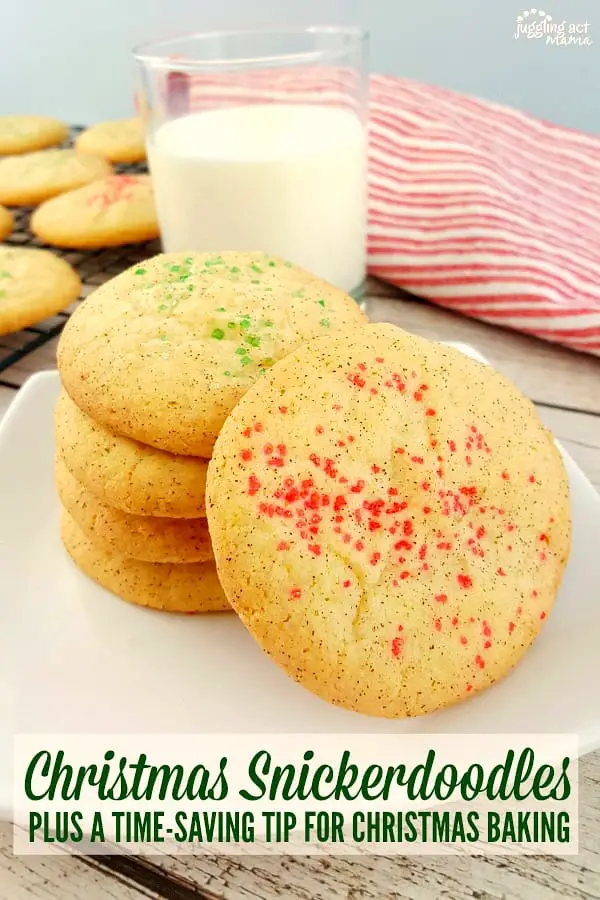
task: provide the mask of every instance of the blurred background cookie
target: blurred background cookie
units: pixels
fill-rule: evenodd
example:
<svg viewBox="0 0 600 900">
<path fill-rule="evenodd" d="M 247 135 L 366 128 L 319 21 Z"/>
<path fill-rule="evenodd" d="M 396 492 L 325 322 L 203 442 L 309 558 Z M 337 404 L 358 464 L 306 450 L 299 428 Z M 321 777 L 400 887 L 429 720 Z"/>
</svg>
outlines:
<svg viewBox="0 0 600 900">
<path fill-rule="evenodd" d="M 9 210 L 1 206 L 0 205 L 0 241 L 2 240 L 10 234 L 13 228 L 13 217 Z"/>
<path fill-rule="evenodd" d="M 155 239 L 159 234 L 150 175 L 113 175 L 49 200 L 37 209 L 30 222 L 31 230 L 46 243 L 61 247 L 80 249 L 93 249 Z"/>
<path fill-rule="evenodd" d="M 76 141 L 76 147 L 79 151 L 99 155 L 114 163 L 131 163 L 142 162 L 146 157 L 141 120 L 136 117 L 129 119 L 105 122 L 99 123 L 82 132 Z"/>
<path fill-rule="evenodd" d="M 0 155 L 20 154 L 55 146 L 59 145 L 65 141 L 68 135 L 68 126 L 52 117 L 32 115 L 6 115 L 0 117 Z"/>
<path fill-rule="evenodd" d="M 0 202 L 8 205 L 23 206 L 36 205 L 54 196 L 80 187 L 93 181 L 106 177 L 112 173 L 112 167 L 105 159 L 71 149 L 52 149 L 10 157 L 0 160 Z"/>
<path fill-rule="evenodd" d="M 0 246 L 0 335 L 20 330 L 54 315 L 67 307 L 80 296 L 81 285 L 80 278 L 69 264 L 48 251 L 37 249 Z"/>
</svg>

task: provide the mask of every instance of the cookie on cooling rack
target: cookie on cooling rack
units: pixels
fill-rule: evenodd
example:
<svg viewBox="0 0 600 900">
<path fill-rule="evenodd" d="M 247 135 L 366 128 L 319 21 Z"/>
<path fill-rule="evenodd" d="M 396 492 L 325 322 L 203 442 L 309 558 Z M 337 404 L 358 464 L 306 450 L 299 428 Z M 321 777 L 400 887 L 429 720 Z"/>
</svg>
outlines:
<svg viewBox="0 0 600 900">
<path fill-rule="evenodd" d="M 31 230 L 45 243 L 60 247 L 88 250 L 150 240 L 158 237 L 159 231 L 150 176 L 122 174 L 111 176 L 54 198 L 42 204 L 33 214 L 30 224 Z"/>
<path fill-rule="evenodd" d="M 6 115 L 0 117 L 0 155 L 21 154 L 59 145 L 68 138 L 68 126 L 52 117 L 32 115 Z"/>
<path fill-rule="evenodd" d="M 218 573 L 228 599 L 263 649 L 292 677 L 329 702 L 366 714 L 387 717 L 416 716 L 447 706 L 487 688 L 510 671 L 534 641 L 551 610 L 570 551 L 569 487 L 560 452 L 532 404 L 498 373 L 452 349 L 409 334 L 390 325 L 370 325 L 350 333 L 318 339 L 288 355 L 246 393 L 226 421 L 215 445 L 207 480 L 207 513 Z"/>
<path fill-rule="evenodd" d="M 81 286 L 80 278 L 72 267 L 64 260 L 45 250 L 8 246 L 4 245 L 0 247 L 0 335 L 14 332 L 35 324 L 63 310 L 79 297 Z"/>
<path fill-rule="evenodd" d="M 107 176 L 113 171 L 110 165 L 104 158 L 81 153 L 71 149 L 52 149 L 16 156 L 8 156 L 0 160 L 0 202 L 11 206 L 33 206 L 57 195 L 74 189 Z"/>
<path fill-rule="evenodd" d="M 1 206 L 0 207 L 0 241 L 4 240 L 12 231 L 14 222 L 13 217 L 9 210 Z"/>
<path fill-rule="evenodd" d="M 75 141 L 76 148 L 82 152 L 90 153 L 101 156 L 114 163 L 136 163 L 144 161 L 146 157 L 142 123 L 140 118 L 135 117 L 129 119 L 104 122 L 96 124 L 82 132 Z"/>
</svg>

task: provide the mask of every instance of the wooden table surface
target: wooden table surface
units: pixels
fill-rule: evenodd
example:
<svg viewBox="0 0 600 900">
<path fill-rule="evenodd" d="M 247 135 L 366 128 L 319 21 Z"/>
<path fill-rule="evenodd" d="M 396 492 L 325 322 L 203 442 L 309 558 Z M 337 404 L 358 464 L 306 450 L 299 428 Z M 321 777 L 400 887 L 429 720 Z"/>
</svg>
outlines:
<svg viewBox="0 0 600 900">
<path fill-rule="evenodd" d="M 11 826 L 0 824 L 0 900 L 26 900 L 52 898 L 79 900 L 162 898 L 173 900 L 312 900 L 366 900 L 400 898 L 420 900 L 554 900 L 586 900 L 600 897 L 600 750 L 582 759 L 580 767 L 580 854 L 576 857 L 500 857 L 316 858 L 192 858 L 130 859 L 119 857 L 80 858 L 57 856 L 16 858 L 11 854 Z M 540 415 L 591 480 L 600 491 L 600 360 L 457 316 L 399 293 L 377 282 L 371 282 L 368 312 L 372 321 L 389 321 L 426 337 L 471 343 L 537 404 Z M 15 395 L 15 388 L 33 372 L 54 367 L 54 345 L 44 347 L 0 375 L 0 416 Z M 591 696 L 598 700 L 598 685 L 590 686 Z"/>
</svg>

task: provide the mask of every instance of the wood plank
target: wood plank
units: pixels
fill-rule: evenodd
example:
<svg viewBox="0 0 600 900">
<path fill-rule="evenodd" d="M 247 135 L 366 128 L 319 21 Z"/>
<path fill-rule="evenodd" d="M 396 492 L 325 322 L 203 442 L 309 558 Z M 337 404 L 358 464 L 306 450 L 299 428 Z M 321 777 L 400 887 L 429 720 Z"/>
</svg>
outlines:
<svg viewBox="0 0 600 900">
<path fill-rule="evenodd" d="M 564 448 L 577 463 L 600 493 L 600 417 L 541 406 L 537 407 L 541 419 L 552 431 Z"/>
<path fill-rule="evenodd" d="M 12 852 L 12 826 L 0 822 L 0 900 L 74 900 L 146 900 L 163 896 L 147 888 L 142 888 L 129 879 L 112 873 L 97 865 L 97 860 L 92 860 L 92 865 L 76 857 L 56 852 L 45 856 L 25 856 L 15 857 Z"/>
<path fill-rule="evenodd" d="M 600 413 L 600 358 L 568 350 L 556 345 L 464 317 L 423 301 L 398 296 L 394 297 L 372 297 L 368 302 L 367 311 L 371 321 L 388 321 L 411 332 L 431 339 L 467 342 L 479 349 L 494 366 L 514 382 L 528 397 L 537 402 Z"/>
<path fill-rule="evenodd" d="M 16 395 L 16 391 L 10 388 L 5 387 L 0 385 L 0 420 L 4 413 Z"/>
<path fill-rule="evenodd" d="M 430 900 L 443 896 L 447 900 L 553 900 L 560 896 L 574 900 L 595 900 L 600 894 L 600 753 L 593 753 L 580 762 L 580 852 L 577 857 L 359 857 L 345 858 L 225 857 L 201 858 L 176 856 L 154 859 L 152 864 L 177 877 L 178 882 L 205 889 L 223 900 L 358 900 L 378 900 L 382 897 Z"/>
</svg>

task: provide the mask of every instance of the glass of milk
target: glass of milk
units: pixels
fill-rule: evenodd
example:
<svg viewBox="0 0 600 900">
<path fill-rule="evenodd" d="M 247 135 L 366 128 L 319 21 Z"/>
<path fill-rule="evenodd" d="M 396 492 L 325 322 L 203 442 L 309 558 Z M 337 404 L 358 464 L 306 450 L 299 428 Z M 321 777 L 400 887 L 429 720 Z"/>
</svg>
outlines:
<svg viewBox="0 0 600 900">
<path fill-rule="evenodd" d="M 139 46 L 134 52 L 139 74 L 138 105 L 145 124 L 148 155 L 164 251 L 261 250 L 299 265 L 360 298 L 366 267 L 367 162 L 367 111 L 366 34 L 357 27 L 313 27 L 201 33 Z"/>
</svg>

